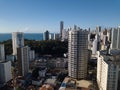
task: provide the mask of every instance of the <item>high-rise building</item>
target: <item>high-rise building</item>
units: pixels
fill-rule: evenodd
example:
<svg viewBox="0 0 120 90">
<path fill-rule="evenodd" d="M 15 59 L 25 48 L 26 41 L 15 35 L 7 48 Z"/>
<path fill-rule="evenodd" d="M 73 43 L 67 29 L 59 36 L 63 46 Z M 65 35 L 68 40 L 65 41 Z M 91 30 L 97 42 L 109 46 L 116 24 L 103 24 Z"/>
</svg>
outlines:
<svg viewBox="0 0 120 90">
<path fill-rule="evenodd" d="M 11 66 L 11 61 L 4 61 L 0 62 L 0 83 L 3 84 L 7 82 L 12 79 Z"/>
<path fill-rule="evenodd" d="M 48 31 L 44 32 L 43 39 L 45 40 L 49 40 L 49 31 L 47 30 Z"/>
<path fill-rule="evenodd" d="M 53 36 L 54 40 L 59 40 L 60 39 L 59 36 L 61 34 L 56 33 L 55 32 Z"/>
<path fill-rule="evenodd" d="M 60 40 L 62 37 L 62 31 L 64 28 L 64 22 L 62 21 L 60 21 Z"/>
<path fill-rule="evenodd" d="M 111 48 L 114 49 L 120 49 L 120 27 L 116 28 L 113 28 L 111 34 Z"/>
<path fill-rule="evenodd" d="M 67 41 L 68 39 L 68 34 L 69 30 L 68 32 L 65 28 L 63 31 L 62 29 L 62 36 L 61 41 Z"/>
<path fill-rule="evenodd" d="M 5 59 L 5 55 L 4 44 L 0 44 L 0 61 L 4 61 Z"/>
<path fill-rule="evenodd" d="M 12 41 L 13 51 L 13 55 L 17 55 L 17 48 L 24 46 L 24 36 L 22 32 L 13 32 L 12 35 Z"/>
<path fill-rule="evenodd" d="M 92 54 L 96 54 L 97 50 L 97 43 L 98 43 L 97 39 L 97 35 L 96 34 L 94 41 L 93 40 L 93 44 L 92 47 L 93 45 L 92 50 Z"/>
<path fill-rule="evenodd" d="M 69 38 L 68 43 L 69 41 L 68 46 L 68 66 L 69 76 L 73 78 L 79 79 L 83 79 L 87 77 L 87 68 L 88 52 L 88 31 L 84 30 L 73 30 L 69 31 Z"/>
<path fill-rule="evenodd" d="M 30 50 L 29 52 L 30 60 L 31 61 L 35 59 L 35 51 L 34 50 Z"/>
<path fill-rule="evenodd" d="M 119 87 L 120 83 L 120 59 L 119 61 L 120 55 L 120 50 L 111 50 L 109 55 L 108 55 L 106 50 L 105 50 L 98 52 L 97 68 L 97 81 L 99 88 L 99 90 L 120 90 L 120 85 Z"/>
<path fill-rule="evenodd" d="M 111 39 L 111 48 L 113 49 L 117 49 L 117 38 L 118 30 L 115 28 L 113 28 L 111 34 L 112 34 Z"/>
<path fill-rule="evenodd" d="M 117 44 L 117 48 L 120 49 L 120 27 L 118 27 L 118 35 L 117 39 L 118 37 Z"/>
<path fill-rule="evenodd" d="M 99 34 L 101 31 L 101 26 L 97 26 L 96 29 L 96 34 Z"/>
<path fill-rule="evenodd" d="M 30 60 L 29 54 L 30 48 L 27 46 L 23 47 L 21 47 L 17 48 L 17 60 L 18 66 L 17 64 L 18 71 L 18 75 L 23 76 L 24 76 L 28 73 L 29 69 L 29 58 Z"/>
</svg>

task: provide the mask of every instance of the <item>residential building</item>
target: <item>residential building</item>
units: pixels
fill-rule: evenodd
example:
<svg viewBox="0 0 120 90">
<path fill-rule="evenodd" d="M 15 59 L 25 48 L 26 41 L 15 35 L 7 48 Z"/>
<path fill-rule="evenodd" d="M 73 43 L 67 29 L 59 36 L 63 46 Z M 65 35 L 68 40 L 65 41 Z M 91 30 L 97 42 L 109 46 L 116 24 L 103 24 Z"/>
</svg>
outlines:
<svg viewBox="0 0 120 90">
<path fill-rule="evenodd" d="M 114 49 L 120 49 L 120 27 L 116 28 L 113 28 L 111 34 L 111 48 Z"/>
<path fill-rule="evenodd" d="M 117 49 L 117 37 L 118 31 L 115 27 L 114 29 L 113 27 L 112 31 L 111 35 L 112 33 L 111 40 L 111 48 L 113 49 Z"/>
<path fill-rule="evenodd" d="M 60 40 L 62 37 L 62 31 L 64 28 L 64 22 L 62 21 L 60 21 Z"/>
<path fill-rule="evenodd" d="M 120 56 L 120 50 L 110 50 L 108 55 L 107 53 L 108 51 L 106 50 L 102 50 L 104 51 L 96 52 L 98 53 L 97 68 L 97 81 L 99 88 L 99 90 L 120 90 L 120 85 L 119 87 L 120 83 L 120 76 L 119 78 L 120 72 L 119 74 L 120 70 L 120 58 L 119 60 Z"/>
<path fill-rule="evenodd" d="M 25 46 L 24 45 L 24 37 L 23 32 L 13 32 L 12 35 L 12 41 L 13 51 L 13 55 L 17 55 L 17 48 Z"/>
<path fill-rule="evenodd" d="M 48 31 L 44 32 L 43 39 L 45 40 L 49 40 L 49 31 L 47 30 Z"/>
<path fill-rule="evenodd" d="M 11 65 L 11 61 L 3 61 L 1 62 L 0 63 L 0 84 L 4 84 L 8 82 L 8 81 L 12 79 Z"/>
<path fill-rule="evenodd" d="M 60 38 L 59 39 L 60 35 L 61 34 L 55 33 L 54 32 L 54 37 L 53 35 L 54 40 L 59 40 Z"/>
<path fill-rule="evenodd" d="M 101 26 L 97 26 L 96 29 L 96 34 L 98 34 L 99 35 L 101 31 Z"/>
<path fill-rule="evenodd" d="M 17 48 L 17 58 L 18 66 L 17 64 L 18 70 L 18 75 L 20 76 L 24 76 L 28 73 L 29 69 L 29 58 L 30 60 L 29 55 L 30 48 L 27 46 L 23 47 L 21 47 Z"/>
<path fill-rule="evenodd" d="M 98 40 L 97 41 L 97 36 L 96 34 L 94 41 L 93 39 L 93 43 L 92 47 L 93 45 L 92 50 L 92 54 L 96 54 L 97 50 L 97 46 Z"/>
<path fill-rule="evenodd" d="M 5 59 L 5 55 L 4 44 L 0 44 L 0 61 L 4 61 Z"/>
<path fill-rule="evenodd" d="M 61 41 L 65 41 L 68 40 L 68 32 L 65 28 L 63 31 L 62 29 L 62 36 Z"/>
<path fill-rule="evenodd" d="M 80 79 L 86 78 L 87 76 L 87 68 L 88 52 L 88 31 L 84 30 L 76 30 L 72 29 L 74 30 L 69 31 L 69 35 L 68 46 L 68 75 L 73 78 Z"/>
<path fill-rule="evenodd" d="M 118 37 L 117 44 L 117 48 L 120 49 L 120 27 L 118 27 L 118 35 L 117 39 Z"/>
<path fill-rule="evenodd" d="M 30 50 L 29 53 L 29 54 L 30 59 L 28 60 L 33 61 L 35 58 L 35 51 L 34 50 Z"/>
</svg>

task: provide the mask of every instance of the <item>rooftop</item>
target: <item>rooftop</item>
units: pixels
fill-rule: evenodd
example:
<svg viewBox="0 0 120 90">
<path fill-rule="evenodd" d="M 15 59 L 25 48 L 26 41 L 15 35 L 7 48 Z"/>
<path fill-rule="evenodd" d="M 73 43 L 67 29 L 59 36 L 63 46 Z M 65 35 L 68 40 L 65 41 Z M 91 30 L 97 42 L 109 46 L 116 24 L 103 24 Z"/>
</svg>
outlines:
<svg viewBox="0 0 120 90">
<path fill-rule="evenodd" d="M 106 56 L 109 56 L 120 55 L 120 49 L 112 49 L 111 51 L 110 49 L 110 54 Z M 101 51 L 100 52 L 101 55 L 106 55 L 107 51 L 108 50 L 103 50 Z"/>
<path fill-rule="evenodd" d="M 80 89 L 81 90 L 90 90 L 90 85 L 91 87 L 92 83 L 91 81 L 83 80 L 78 80 L 68 77 L 66 77 L 61 85 L 62 86 L 58 89 L 61 90 L 77 90 L 75 89 L 79 90 Z M 79 88 L 79 89 L 78 89 L 78 88 Z"/>
<path fill-rule="evenodd" d="M 56 84 L 56 79 L 55 78 L 53 79 L 48 79 L 44 82 L 47 84 L 54 85 Z"/>
<path fill-rule="evenodd" d="M 6 63 L 11 61 L 2 60 L 4 61 L 0 61 L 0 63 Z"/>
<path fill-rule="evenodd" d="M 107 62 L 105 63 L 111 64 L 115 64 L 120 65 L 120 50 L 116 49 L 112 49 L 111 51 L 110 49 L 110 54 L 106 54 L 107 51 L 105 50 L 100 51 L 100 55 L 105 59 L 103 60 Z"/>
</svg>

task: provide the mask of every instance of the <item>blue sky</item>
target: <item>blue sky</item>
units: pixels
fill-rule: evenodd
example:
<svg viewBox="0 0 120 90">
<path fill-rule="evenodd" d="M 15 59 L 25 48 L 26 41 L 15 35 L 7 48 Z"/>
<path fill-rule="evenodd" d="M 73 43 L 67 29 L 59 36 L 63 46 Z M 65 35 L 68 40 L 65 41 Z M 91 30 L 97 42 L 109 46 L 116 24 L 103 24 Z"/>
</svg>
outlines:
<svg viewBox="0 0 120 90">
<path fill-rule="evenodd" d="M 98 25 L 105 27 L 118 27 L 116 26 L 120 25 L 120 0 L 0 0 L 0 33 L 2 33 L 20 31 L 27 33 L 27 32 L 31 33 L 35 32 L 36 33 L 40 33 L 46 31 L 44 30 L 48 30 L 51 32 L 59 32 L 59 23 L 61 20 L 64 21 L 65 28 L 71 27 L 75 24 L 80 27 L 85 29 L 86 28 L 94 28 Z"/>
</svg>

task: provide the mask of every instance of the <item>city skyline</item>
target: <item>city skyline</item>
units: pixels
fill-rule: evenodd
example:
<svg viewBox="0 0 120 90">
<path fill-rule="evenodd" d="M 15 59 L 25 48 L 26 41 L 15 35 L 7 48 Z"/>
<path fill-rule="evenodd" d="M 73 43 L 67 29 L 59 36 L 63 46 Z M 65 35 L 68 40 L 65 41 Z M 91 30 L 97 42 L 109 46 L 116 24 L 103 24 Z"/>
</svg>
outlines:
<svg viewBox="0 0 120 90">
<path fill-rule="evenodd" d="M 0 33 L 9 33 L 18 31 L 26 33 L 41 33 L 47 30 L 48 30 L 51 32 L 59 33 L 60 32 L 59 23 L 60 21 L 64 21 L 64 24 L 65 28 L 72 27 L 73 27 L 74 24 L 81 27 L 82 28 L 94 28 L 98 25 L 105 27 L 116 27 L 120 25 L 120 18 L 119 20 L 120 13 L 119 9 L 120 9 L 119 5 L 120 1 L 118 0 L 110 0 L 112 1 L 106 0 L 107 1 L 101 0 L 90 0 L 92 1 L 86 0 L 69 0 L 69 3 L 68 0 L 51 0 L 51 2 L 48 0 L 34 0 L 36 1 L 30 0 L 10 0 L 12 1 L 6 0 L 0 0 Z"/>
</svg>

